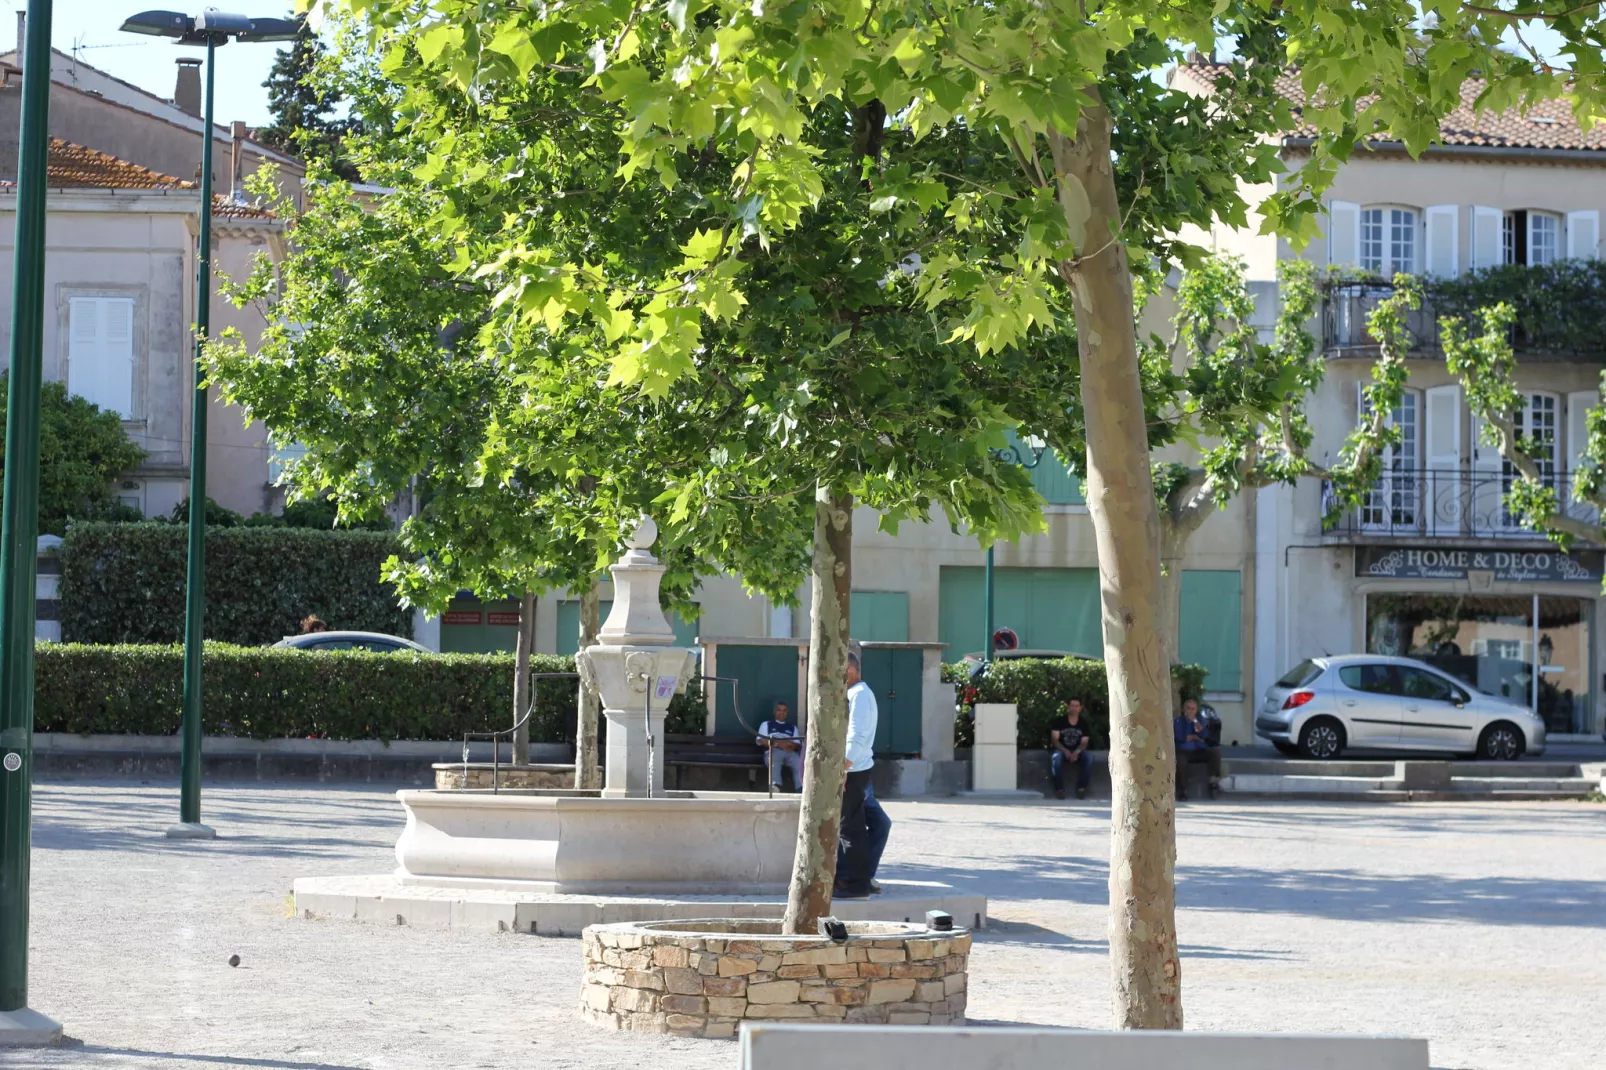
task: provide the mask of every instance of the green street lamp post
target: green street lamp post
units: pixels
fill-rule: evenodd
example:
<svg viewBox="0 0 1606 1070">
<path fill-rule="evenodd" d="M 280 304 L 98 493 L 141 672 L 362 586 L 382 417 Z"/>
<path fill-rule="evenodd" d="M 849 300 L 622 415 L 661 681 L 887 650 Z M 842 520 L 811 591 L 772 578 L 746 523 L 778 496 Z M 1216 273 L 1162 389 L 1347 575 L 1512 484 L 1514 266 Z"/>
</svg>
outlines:
<svg viewBox="0 0 1606 1070">
<path fill-rule="evenodd" d="M 25 28 L 17 190 L 12 322 L 3 499 L 0 503 L 0 1047 L 54 1044 L 61 1039 L 61 1026 L 27 1007 L 32 752 L 36 579 L 49 95 L 50 91 L 52 0 L 29 0 Z"/>
<path fill-rule="evenodd" d="M 989 451 L 993 459 L 1003 463 L 1016 465 L 1029 470 L 1037 467 L 1047 447 L 1045 443 L 1035 438 L 1029 438 L 1024 445 L 1016 443 L 1004 448 Z M 986 631 L 983 648 L 983 662 L 991 662 L 994 657 L 995 626 L 994 615 L 994 547 L 990 543 L 986 552 L 985 575 L 985 603 L 984 610 Z"/>
<path fill-rule="evenodd" d="M 208 8 L 196 17 L 169 11 L 146 11 L 128 18 L 120 28 L 127 32 L 172 38 L 179 44 L 206 48 L 199 240 L 197 272 L 196 339 L 192 404 L 183 703 L 180 823 L 167 829 L 169 839 L 212 839 L 216 833 L 201 822 L 203 682 L 204 554 L 208 391 L 200 356 L 210 332 L 213 123 L 215 49 L 234 40 L 245 42 L 279 42 L 295 40 L 303 25 L 297 20 L 249 17 Z"/>
</svg>

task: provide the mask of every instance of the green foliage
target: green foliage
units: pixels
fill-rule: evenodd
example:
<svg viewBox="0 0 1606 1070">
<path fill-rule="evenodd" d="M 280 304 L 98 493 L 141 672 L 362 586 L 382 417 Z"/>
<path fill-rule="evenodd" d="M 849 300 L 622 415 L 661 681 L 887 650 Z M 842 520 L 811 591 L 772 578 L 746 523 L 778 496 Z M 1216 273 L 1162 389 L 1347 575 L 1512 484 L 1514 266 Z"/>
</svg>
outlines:
<svg viewBox="0 0 1606 1070">
<path fill-rule="evenodd" d="M 701 680 L 693 680 L 688 684 L 685 693 L 676 695 L 671 699 L 665 721 L 665 733 L 703 735 L 706 729 L 707 706 Z"/>
<path fill-rule="evenodd" d="M 206 538 L 206 633 L 209 638 L 246 645 L 271 643 L 297 631 L 299 621 L 311 613 L 322 617 L 332 629 L 363 630 L 411 636 L 413 614 L 397 603 L 393 588 L 381 580 L 381 567 L 400 550 L 394 536 L 382 533 L 243 527 L 209 529 Z M 62 546 L 61 618 L 64 638 L 70 642 L 115 643 L 161 643 L 181 640 L 185 598 L 186 528 L 168 524 L 76 523 L 70 526 Z"/>
<path fill-rule="evenodd" d="M 1429 280 L 1424 283 L 1425 302 L 1437 317 L 1455 319 L 1469 325 L 1478 324 L 1485 310 L 1504 304 L 1511 309 L 1510 334 L 1512 348 L 1519 353 L 1599 360 L 1606 351 L 1606 340 L 1599 326 L 1606 321 L 1606 260 L 1560 260 L 1544 265 L 1502 265 L 1474 270 L 1455 277 Z"/>
<path fill-rule="evenodd" d="M 267 80 L 261 85 L 268 90 L 268 106 L 274 122 L 254 130 L 254 137 L 268 146 L 297 157 L 315 157 L 330 166 L 336 174 L 349 181 L 358 181 L 358 171 L 342 152 L 343 139 L 354 130 L 354 123 L 348 118 L 336 119 L 333 115 L 344 101 L 342 94 L 316 75 L 329 50 L 312 29 L 305 29 L 293 42 L 278 51 Z"/>
<path fill-rule="evenodd" d="M 461 740 L 464 732 L 507 728 L 512 699 L 513 655 L 378 653 L 358 651 L 307 652 L 278 648 L 243 647 L 209 642 L 204 653 L 204 733 L 256 738 L 311 738 L 341 740 Z M 182 719 L 182 646 L 51 644 L 40 644 L 36 654 L 35 731 L 172 735 Z M 576 715 L 574 680 L 537 680 L 530 738 L 538 742 L 572 742 Z M 573 672 L 573 658 L 537 655 L 531 661 L 533 672 Z"/>
<path fill-rule="evenodd" d="M 955 746 L 973 746 L 973 705 L 977 702 L 1016 703 L 1018 720 L 1018 747 L 1025 750 L 1048 746 L 1048 725 L 1063 713 L 1065 703 L 1074 697 L 1083 700 L 1083 723 L 1089 726 L 1095 750 L 1109 747 L 1109 711 L 1107 678 L 1104 661 L 1078 658 L 1050 659 L 996 659 L 978 684 L 970 678 L 975 663 L 944 663 L 941 680 L 957 686 L 960 711 L 955 730 Z M 1182 698 L 1202 699 L 1208 669 L 1198 664 L 1173 664 L 1172 677 L 1180 682 Z"/>
<path fill-rule="evenodd" d="M 117 413 L 104 411 L 81 397 L 70 395 L 61 381 L 46 381 L 41 387 L 40 439 L 39 534 L 64 535 L 69 519 L 123 519 L 135 513 L 115 499 L 114 480 L 137 468 L 148 454 L 127 437 Z M 0 371 L 0 464 L 4 463 L 6 423 L 5 401 L 9 399 L 9 374 Z"/>
<path fill-rule="evenodd" d="M 205 503 L 205 523 L 207 527 L 232 528 L 244 525 L 249 522 L 243 515 L 220 504 L 208 496 Z M 153 518 L 158 522 L 180 525 L 188 525 L 190 517 L 190 499 L 186 497 L 178 502 L 165 518 Z"/>
</svg>

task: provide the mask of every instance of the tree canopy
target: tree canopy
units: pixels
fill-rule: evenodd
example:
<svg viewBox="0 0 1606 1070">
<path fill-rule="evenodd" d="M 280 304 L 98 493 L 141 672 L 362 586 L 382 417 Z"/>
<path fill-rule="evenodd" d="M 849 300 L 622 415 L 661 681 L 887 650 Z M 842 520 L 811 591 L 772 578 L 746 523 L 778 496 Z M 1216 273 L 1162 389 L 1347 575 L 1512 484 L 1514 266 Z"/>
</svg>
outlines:
<svg viewBox="0 0 1606 1070">
<path fill-rule="evenodd" d="M 148 454 L 127 436 L 118 413 L 106 411 L 83 398 L 69 394 L 64 383 L 49 380 L 42 385 L 40 439 L 39 534 L 63 535 L 69 519 L 138 519 L 138 511 L 117 502 L 115 480 L 135 470 Z M 0 410 L 0 464 L 4 461 L 5 412 Z M 9 373 L 0 372 L 0 400 L 9 389 Z"/>
</svg>

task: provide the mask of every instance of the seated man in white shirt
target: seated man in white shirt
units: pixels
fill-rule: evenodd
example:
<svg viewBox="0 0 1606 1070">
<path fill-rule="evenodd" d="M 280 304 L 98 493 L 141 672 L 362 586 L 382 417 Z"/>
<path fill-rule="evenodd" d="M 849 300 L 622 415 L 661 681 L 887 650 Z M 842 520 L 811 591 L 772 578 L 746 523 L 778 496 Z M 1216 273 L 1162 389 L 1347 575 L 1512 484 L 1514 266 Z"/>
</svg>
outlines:
<svg viewBox="0 0 1606 1070">
<path fill-rule="evenodd" d="M 849 685 L 847 695 L 849 705 L 845 773 L 839 834 L 842 845 L 833 897 L 847 899 L 865 898 L 870 894 L 872 873 L 871 844 L 866 812 L 866 796 L 873 763 L 873 743 L 877 729 L 878 711 L 875 697 L 869 685 L 862 681 L 860 651 L 856 644 L 849 649 L 846 678 Z"/>
<path fill-rule="evenodd" d="M 783 788 L 783 770 L 791 769 L 794 791 L 801 791 L 803 774 L 802 743 L 797 724 L 789 720 L 789 703 L 778 700 L 774 705 L 772 718 L 759 725 L 757 744 L 765 749 L 771 785 L 778 790 Z"/>
</svg>

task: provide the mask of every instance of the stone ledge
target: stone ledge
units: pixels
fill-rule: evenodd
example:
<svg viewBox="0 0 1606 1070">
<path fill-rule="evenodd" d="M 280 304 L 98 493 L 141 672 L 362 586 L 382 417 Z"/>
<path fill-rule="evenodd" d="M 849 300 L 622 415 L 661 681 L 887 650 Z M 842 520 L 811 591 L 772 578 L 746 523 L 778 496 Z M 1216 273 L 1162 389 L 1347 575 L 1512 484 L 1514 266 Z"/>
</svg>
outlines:
<svg viewBox="0 0 1606 1070">
<path fill-rule="evenodd" d="M 709 1038 L 731 1038 L 742 1021 L 795 1021 L 919 1025 L 964 1024 L 971 935 L 966 931 L 938 932 L 916 923 L 848 921 L 849 939 L 840 945 L 817 935 L 780 935 L 778 922 L 737 918 L 699 919 L 594 925 L 583 930 L 585 972 L 579 1005 L 584 1020 L 609 1028 Z"/>
<path fill-rule="evenodd" d="M 394 874 L 300 878 L 292 884 L 297 916 L 443 929 L 485 929 L 553 936 L 579 936 L 587 926 L 615 922 L 706 918 L 712 915 L 750 919 L 780 919 L 786 904 L 783 896 L 679 896 L 675 897 L 542 893 L 486 885 L 479 887 L 441 887 L 404 883 Z M 945 910 L 973 930 L 986 927 L 987 898 L 933 882 L 883 880 L 884 894 L 867 899 L 837 902 L 832 910 L 842 920 L 917 922 L 931 909 Z"/>
</svg>

